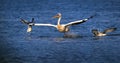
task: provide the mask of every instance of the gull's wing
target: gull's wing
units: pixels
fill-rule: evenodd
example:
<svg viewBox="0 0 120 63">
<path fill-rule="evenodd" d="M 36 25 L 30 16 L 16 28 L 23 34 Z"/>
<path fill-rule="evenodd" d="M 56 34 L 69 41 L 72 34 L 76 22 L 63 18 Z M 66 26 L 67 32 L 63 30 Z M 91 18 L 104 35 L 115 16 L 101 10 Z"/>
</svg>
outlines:
<svg viewBox="0 0 120 63">
<path fill-rule="evenodd" d="M 31 32 L 32 30 L 32 25 L 34 25 L 26 20 L 22 19 L 21 18 L 21 22 L 24 24 L 28 25 L 27 32 Z"/>
<path fill-rule="evenodd" d="M 31 32 L 32 30 L 32 26 L 34 25 L 33 21 L 34 23 L 34 19 L 33 17 L 31 22 L 28 22 L 28 21 L 21 18 L 21 22 L 24 24 L 28 25 L 27 32 Z"/>
<path fill-rule="evenodd" d="M 91 17 L 81 20 L 74 21 L 66 24 L 64 25 L 66 26 L 75 25 L 83 23 L 94 17 L 95 16 L 89 16 Z"/>
<path fill-rule="evenodd" d="M 51 26 L 56 28 L 56 25 L 50 24 L 46 24 L 38 23 L 34 23 L 34 26 Z"/>
<path fill-rule="evenodd" d="M 34 20 L 34 19 L 33 17 L 31 22 L 34 23 L 35 23 Z"/>
<path fill-rule="evenodd" d="M 27 24 L 28 26 L 29 22 L 28 21 L 21 18 L 21 20 L 20 20 L 23 24 Z"/>
<path fill-rule="evenodd" d="M 116 30 L 118 28 L 109 28 L 105 30 L 104 29 L 103 33 L 112 32 Z"/>
</svg>

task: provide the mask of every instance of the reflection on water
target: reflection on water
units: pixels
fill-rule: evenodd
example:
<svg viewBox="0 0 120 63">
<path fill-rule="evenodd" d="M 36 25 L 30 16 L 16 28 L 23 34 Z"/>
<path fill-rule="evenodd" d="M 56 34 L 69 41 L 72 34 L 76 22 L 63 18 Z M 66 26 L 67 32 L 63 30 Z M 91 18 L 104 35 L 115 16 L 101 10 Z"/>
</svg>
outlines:
<svg viewBox="0 0 120 63">
<path fill-rule="evenodd" d="M 102 37 L 94 37 L 93 40 L 98 40 L 104 38 Z"/>
<path fill-rule="evenodd" d="M 58 38 L 53 38 L 53 41 L 57 42 L 61 42 L 65 40 L 65 38 L 60 37 Z"/>
<path fill-rule="evenodd" d="M 63 36 L 52 36 L 50 35 L 46 36 L 48 35 L 44 36 L 45 35 L 41 36 L 35 36 L 35 35 L 31 33 L 27 33 L 27 35 L 23 38 L 26 40 L 43 40 L 43 41 L 47 40 L 51 40 L 57 42 L 63 42 L 70 39 L 80 39 L 84 36 L 81 36 L 78 34 L 72 32 L 71 34 L 71 32 L 68 32 L 64 34 L 63 32 Z M 86 37 L 85 35 L 84 37 Z"/>
<path fill-rule="evenodd" d="M 63 37 L 66 38 L 78 38 L 83 37 L 78 34 L 71 32 L 73 33 L 67 32 L 69 33 L 65 33 Z"/>
</svg>

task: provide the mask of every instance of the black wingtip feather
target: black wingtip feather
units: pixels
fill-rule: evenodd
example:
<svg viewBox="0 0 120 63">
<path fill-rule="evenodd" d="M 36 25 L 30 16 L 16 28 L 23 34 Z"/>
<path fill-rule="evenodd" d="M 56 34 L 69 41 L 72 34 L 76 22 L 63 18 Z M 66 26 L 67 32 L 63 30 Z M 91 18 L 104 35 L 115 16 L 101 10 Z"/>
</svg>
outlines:
<svg viewBox="0 0 120 63">
<path fill-rule="evenodd" d="M 33 17 L 31 22 L 34 23 L 34 19 Z"/>
<path fill-rule="evenodd" d="M 96 16 L 96 14 L 91 16 L 87 19 L 90 19 Z"/>
<path fill-rule="evenodd" d="M 24 20 L 25 19 L 19 18 L 21 19 L 20 22 L 24 24 L 28 24 L 29 23 Z"/>
</svg>

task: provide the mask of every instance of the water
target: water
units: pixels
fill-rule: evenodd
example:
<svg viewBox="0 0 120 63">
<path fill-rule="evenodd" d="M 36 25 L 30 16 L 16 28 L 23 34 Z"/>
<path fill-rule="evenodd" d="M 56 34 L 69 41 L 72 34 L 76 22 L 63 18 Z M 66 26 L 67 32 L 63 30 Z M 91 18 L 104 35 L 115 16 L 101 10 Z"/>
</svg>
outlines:
<svg viewBox="0 0 120 63">
<path fill-rule="evenodd" d="M 53 1 L 47 0 L 1 0 L 0 5 L 0 56 L 0 63 L 119 63 L 120 53 L 120 48 L 119 50 L 120 44 L 120 24 L 119 26 L 120 20 L 120 1 L 118 0 L 67 0 L 51 0 Z M 20 22 L 20 18 L 22 18 L 30 21 L 34 16 L 36 22 L 39 23 L 50 23 L 55 24 L 57 23 L 57 19 L 52 19 L 52 16 L 56 15 L 58 12 L 62 13 L 62 19 L 61 23 L 68 23 L 68 22 L 80 19 L 86 18 L 92 15 L 96 14 L 96 16 L 92 19 L 85 23 L 78 25 L 77 25 L 70 27 L 70 37 L 64 37 L 64 33 L 59 33 L 55 28 L 49 27 L 33 27 L 33 31 L 31 33 L 27 33 L 26 31 L 27 27 Z M 91 32 L 92 29 L 98 29 L 102 31 L 107 28 L 111 28 L 109 27 L 117 27 L 117 31 L 108 34 L 108 36 L 100 37 L 94 37 L 92 33 Z"/>
</svg>

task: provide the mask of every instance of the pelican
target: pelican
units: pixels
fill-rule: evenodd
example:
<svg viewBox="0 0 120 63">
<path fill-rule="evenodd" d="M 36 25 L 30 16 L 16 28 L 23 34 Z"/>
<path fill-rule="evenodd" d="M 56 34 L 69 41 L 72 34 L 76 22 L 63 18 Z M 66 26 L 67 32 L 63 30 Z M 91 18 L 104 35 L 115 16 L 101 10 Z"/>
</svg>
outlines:
<svg viewBox="0 0 120 63">
<path fill-rule="evenodd" d="M 69 30 L 69 26 L 74 25 L 80 24 L 85 22 L 94 17 L 95 16 L 91 16 L 88 18 L 81 20 L 74 21 L 66 24 L 62 24 L 60 23 L 61 19 L 62 18 L 61 13 L 59 13 L 52 18 L 58 18 L 58 20 L 57 25 L 49 24 L 35 23 L 26 21 L 22 19 L 21 22 L 26 23 L 28 25 L 28 29 L 31 29 L 26 32 L 31 32 L 32 30 L 32 26 L 49 26 L 57 28 L 58 31 L 61 32 L 68 32 Z"/>
<path fill-rule="evenodd" d="M 93 29 L 92 32 L 94 35 L 95 36 L 106 36 L 108 32 L 112 32 L 116 30 L 118 28 L 110 28 L 106 29 L 102 32 L 98 31 L 97 29 Z"/>
</svg>

